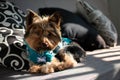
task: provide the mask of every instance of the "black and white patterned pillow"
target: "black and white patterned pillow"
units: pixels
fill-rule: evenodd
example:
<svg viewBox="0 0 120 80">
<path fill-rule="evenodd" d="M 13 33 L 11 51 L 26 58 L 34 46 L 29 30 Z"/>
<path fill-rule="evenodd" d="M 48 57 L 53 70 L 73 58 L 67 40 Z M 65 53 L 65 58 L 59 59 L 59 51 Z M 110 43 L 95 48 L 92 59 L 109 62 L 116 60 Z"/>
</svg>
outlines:
<svg viewBox="0 0 120 80">
<path fill-rule="evenodd" d="M 98 32 L 103 38 L 108 46 L 115 46 L 117 43 L 117 37 L 118 39 L 117 31 L 115 27 L 111 21 L 111 20 L 106 17 L 102 12 L 94 7 L 92 6 L 94 5 L 91 5 L 85 1 L 83 0 L 77 0 L 76 6 L 78 11 L 79 14 L 80 12 L 81 16 L 82 14 L 84 18 L 91 24 L 92 24 L 92 25 Z"/>
<path fill-rule="evenodd" d="M 28 70 L 29 66 L 29 61 L 26 59 L 25 54 L 26 54 L 25 47 L 23 40 L 23 36 L 25 23 L 25 15 L 22 10 L 21 10 L 13 4 L 7 1 L 0 1 L 0 64 L 1 64 L 6 67 L 11 68 L 15 70 Z"/>
<path fill-rule="evenodd" d="M 14 29 L 15 27 L 15 29 L 18 28 L 22 28 L 26 25 L 24 25 L 25 21 L 24 18 L 25 20 L 25 15 L 22 10 L 21 11 L 18 7 L 14 6 L 14 4 L 7 1 L 0 1 L 0 26 L 3 26 Z M 16 26 L 17 25 L 19 26 Z"/>
</svg>

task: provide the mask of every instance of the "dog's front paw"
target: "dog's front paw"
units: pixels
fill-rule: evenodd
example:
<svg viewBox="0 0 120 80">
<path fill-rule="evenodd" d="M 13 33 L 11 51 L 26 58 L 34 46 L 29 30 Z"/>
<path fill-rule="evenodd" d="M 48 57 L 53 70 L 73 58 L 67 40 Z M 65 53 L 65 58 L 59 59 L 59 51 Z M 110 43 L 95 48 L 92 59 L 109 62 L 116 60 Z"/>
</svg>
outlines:
<svg viewBox="0 0 120 80">
<path fill-rule="evenodd" d="M 39 73 L 41 71 L 41 67 L 38 65 L 34 65 L 30 67 L 29 72 L 34 73 Z"/>
<path fill-rule="evenodd" d="M 41 73 L 46 74 L 53 73 L 54 71 L 54 70 L 53 66 L 49 63 L 46 64 L 41 67 Z"/>
</svg>

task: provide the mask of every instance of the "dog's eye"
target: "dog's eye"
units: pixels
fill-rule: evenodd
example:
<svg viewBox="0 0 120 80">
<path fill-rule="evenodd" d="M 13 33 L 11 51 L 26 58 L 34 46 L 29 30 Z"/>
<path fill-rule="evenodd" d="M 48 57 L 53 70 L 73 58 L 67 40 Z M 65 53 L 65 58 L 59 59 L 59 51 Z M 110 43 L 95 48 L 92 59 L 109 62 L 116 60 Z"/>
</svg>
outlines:
<svg viewBox="0 0 120 80">
<path fill-rule="evenodd" d="M 49 38 L 51 36 L 53 35 L 50 33 L 48 33 Z"/>
</svg>

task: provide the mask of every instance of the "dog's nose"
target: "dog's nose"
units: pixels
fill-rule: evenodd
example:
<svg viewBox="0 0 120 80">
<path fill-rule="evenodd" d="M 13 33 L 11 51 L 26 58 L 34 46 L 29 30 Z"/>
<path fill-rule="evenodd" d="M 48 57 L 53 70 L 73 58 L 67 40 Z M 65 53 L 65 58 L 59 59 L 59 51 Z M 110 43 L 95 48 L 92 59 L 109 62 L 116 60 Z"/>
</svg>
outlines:
<svg viewBox="0 0 120 80">
<path fill-rule="evenodd" d="M 45 43 L 42 43 L 42 46 L 47 47 L 49 46 Z"/>
</svg>

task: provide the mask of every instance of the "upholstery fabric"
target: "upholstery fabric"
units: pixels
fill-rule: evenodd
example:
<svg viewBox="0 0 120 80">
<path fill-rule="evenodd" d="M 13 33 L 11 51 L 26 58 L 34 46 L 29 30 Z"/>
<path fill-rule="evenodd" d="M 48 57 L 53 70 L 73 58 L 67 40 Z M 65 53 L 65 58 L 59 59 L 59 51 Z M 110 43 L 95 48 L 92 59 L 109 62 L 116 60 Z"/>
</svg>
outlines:
<svg viewBox="0 0 120 80">
<path fill-rule="evenodd" d="M 101 12 L 103 11 L 101 11 L 98 9 L 97 9 L 85 1 L 81 0 L 78 0 L 76 4 L 77 9 L 78 13 L 80 13 L 81 16 L 82 14 L 84 18 L 94 27 L 103 38 L 105 41 L 107 45 L 112 47 L 116 45 L 117 43 L 117 37 L 118 39 L 117 31 L 114 25 L 111 21 L 111 20 L 107 18 L 108 17 Z"/>
<path fill-rule="evenodd" d="M 27 70 L 29 67 L 29 63 L 25 56 L 26 52 L 25 49 L 26 47 L 23 42 L 24 26 L 25 28 L 24 22 L 25 24 L 25 16 L 24 12 L 17 7 L 12 3 L 7 1 L 0 1 L 0 64 L 1 64 L 6 67 L 9 68 L 11 68 L 15 70 Z"/>
</svg>

